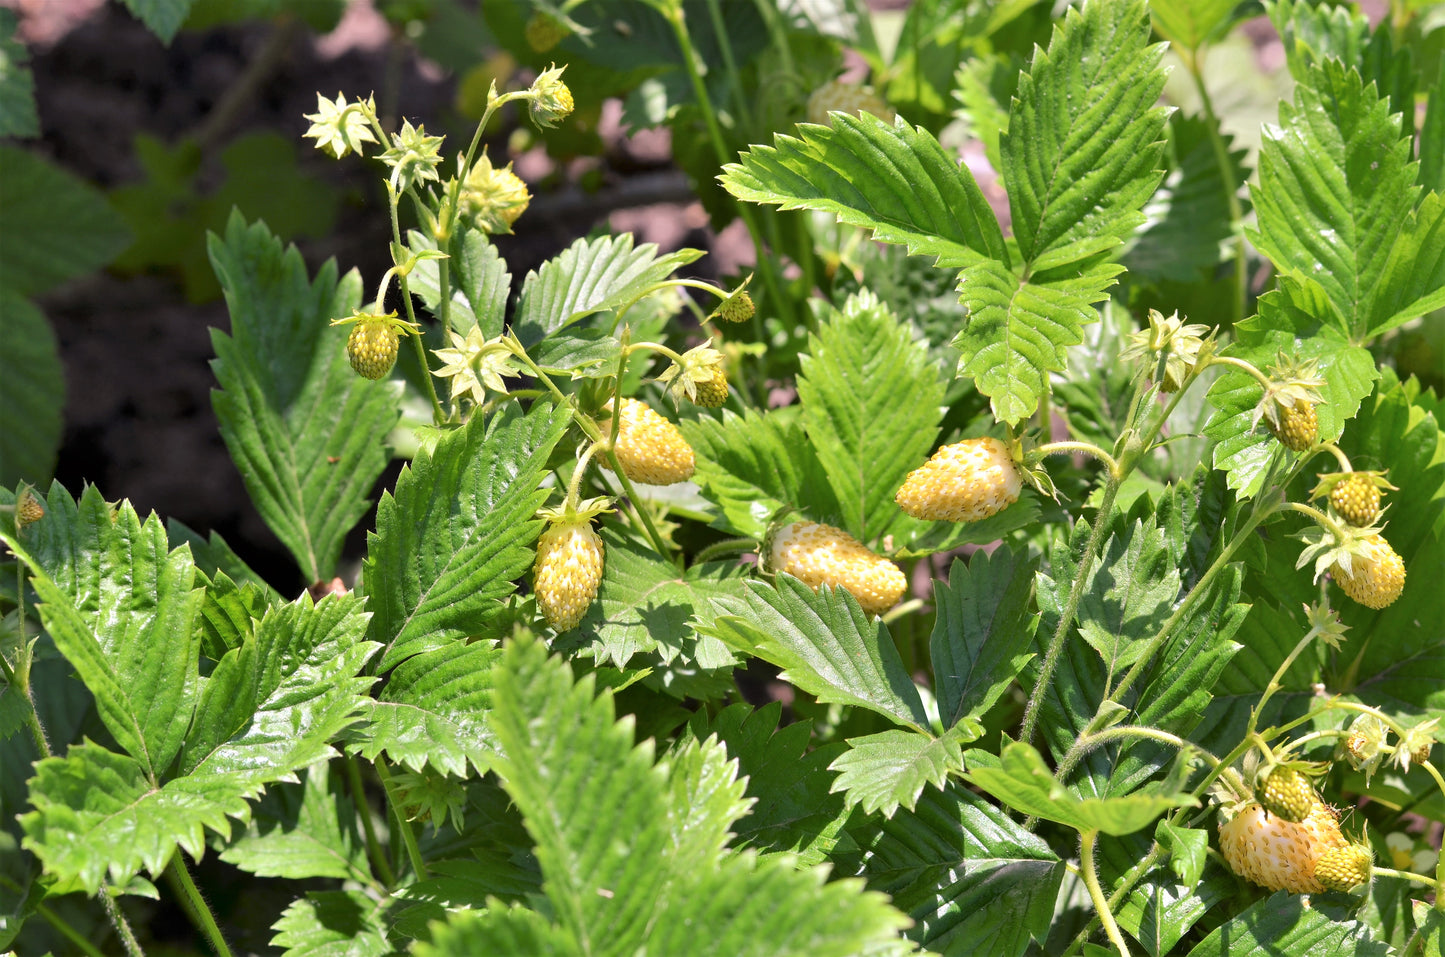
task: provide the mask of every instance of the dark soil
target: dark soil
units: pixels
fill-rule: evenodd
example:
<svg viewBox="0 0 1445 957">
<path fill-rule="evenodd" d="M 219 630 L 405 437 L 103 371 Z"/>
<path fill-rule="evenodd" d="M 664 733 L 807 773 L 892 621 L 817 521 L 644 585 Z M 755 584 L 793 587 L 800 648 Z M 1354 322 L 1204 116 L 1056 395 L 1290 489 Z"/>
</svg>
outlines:
<svg viewBox="0 0 1445 957">
<path fill-rule="evenodd" d="M 200 179 L 218 176 L 216 154 L 239 135 L 269 129 L 298 144 L 303 171 L 334 183 L 345 197 L 336 227 L 323 238 L 297 242 L 311 271 L 333 256 L 343 271 L 357 267 L 369 287 L 387 266 L 388 224 L 378 186 L 380 167 L 351 157 L 336 163 L 302 139 L 318 93 L 355 95 L 387 89 L 388 55 L 399 58 L 394 111 L 455 143 L 467 140 L 473 127 L 452 108 L 456 82 L 395 38 L 327 57 L 321 38 L 301 27 L 275 42 L 276 24 L 258 23 L 182 33 L 166 48 L 120 5 L 109 2 L 70 25 L 50 43 L 32 43 L 32 63 L 42 137 L 22 144 L 108 191 L 143 177 L 132 142 L 141 133 L 172 144 L 187 136 L 203 136 L 207 160 Z M 212 414 L 209 328 L 230 326 L 224 302 L 189 303 L 174 272 L 126 276 L 107 271 L 80 279 L 45 295 L 38 301 L 57 333 L 66 375 L 65 431 L 55 476 L 74 494 L 91 482 L 110 500 L 129 499 L 143 515 L 153 510 L 202 532 L 217 531 L 259 572 L 283 589 L 303 586 L 289 557 L 253 509 Z M 628 140 L 613 130 L 600 168 L 602 189 L 584 194 L 539 155 L 517 165 L 524 178 L 550 172 L 517 236 L 498 238 L 515 280 L 620 209 L 614 223 L 670 247 L 712 245 L 700 213 L 678 204 L 690 202 L 687 183 L 668 163 L 666 138 Z M 224 106 L 229 91 L 247 80 L 249 66 L 270 49 L 279 55 L 234 111 Z M 508 129 L 493 136 L 492 156 L 504 155 Z M 395 482 L 395 467 L 381 481 Z M 363 543 L 358 531 L 353 558 Z"/>
</svg>

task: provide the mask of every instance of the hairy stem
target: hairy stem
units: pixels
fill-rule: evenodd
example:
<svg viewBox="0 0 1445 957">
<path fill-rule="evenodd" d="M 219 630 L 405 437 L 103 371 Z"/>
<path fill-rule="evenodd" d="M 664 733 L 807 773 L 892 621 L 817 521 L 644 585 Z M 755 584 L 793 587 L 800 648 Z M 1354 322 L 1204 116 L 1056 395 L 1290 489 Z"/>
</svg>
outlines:
<svg viewBox="0 0 1445 957">
<path fill-rule="evenodd" d="M 405 818 L 392 781 L 383 759 L 379 757 L 373 764 L 387 797 L 388 807 L 395 821 L 397 830 L 401 837 L 415 876 L 418 881 L 427 879 L 428 873 L 420 853 L 413 828 Z"/>
<path fill-rule="evenodd" d="M 195 919 L 200 922 L 200 927 L 219 957 L 232 957 L 232 953 L 224 938 L 209 906 L 190 875 L 181 853 L 177 851 L 168 870 L 175 884 L 182 894 Z"/>
<path fill-rule="evenodd" d="M 364 785 L 357 760 L 354 756 L 348 755 L 343 760 L 349 785 L 357 812 L 361 820 L 367 848 L 368 857 L 385 885 L 390 888 L 395 886 L 395 875 L 377 837 L 369 805 L 366 799 Z"/>
<path fill-rule="evenodd" d="M 1097 829 L 1089 829 L 1080 833 L 1081 875 L 1095 908 L 1098 917 L 1102 923 L 1108 937 L 1122 957 L 1130 957 L 1128 948 L 1117 926 L 1108 902 L 1105 898 L 1098 880 L 1094 860 L 1095 845 L 1098 833 Z"/>
</svg>

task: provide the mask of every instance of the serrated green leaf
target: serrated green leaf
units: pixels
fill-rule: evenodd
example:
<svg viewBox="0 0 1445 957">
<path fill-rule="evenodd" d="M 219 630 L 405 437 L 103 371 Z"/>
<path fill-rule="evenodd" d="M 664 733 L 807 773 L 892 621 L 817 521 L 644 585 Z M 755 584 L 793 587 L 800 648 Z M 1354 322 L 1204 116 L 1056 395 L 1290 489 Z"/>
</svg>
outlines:
<svg viewBox="0 0 1445 957">
<path fill-rule="evenodd" d="M 62 414 L 65 398 L 65 379 L 55 335 L 45 316 L 35 306 L 13 291 L 0 288 L 0 407 L 6 410 L 6 427 L 0 431 L 0 487 L 13 488 L 21 479 L 43 488 L 53 473 L 62 433 Z"/>
<path fill-rule="evenodd" d="M 1158 864 L 1139 876 L 1138 883 L 1115 913 L 1121 928 L 1136 939 L 1152 957 L 1164 957 L 1203 917 L 1220 904 L 1231 899 L 1237 892 L 1237 880 L 1217 865 L 1204 879 L 1181 883 L 1166 864 Z M 1101 867 L 1121 874 L 1138 865 L 1148 849 L 1148 841 L 1131 842 L 1138 834 L 1120 841 L 1101 842 Z M 1208 836 L 1204 831 L 1192 831 L 1203 841 L 1198 845 L 1201 863 Z"/>
<path fill-rule="evenodd" d="M 1141 0 L 1097 2 L 1071 9 L 1055 27 L 1047 51 L 1036 49 L 1027 74 L 1022 75 L 1010 111 L 1008 131 L 1000 135 L 1001 172 L 1009 194 L 1013 230 L 1023 261 L 1035 272 L 1094 262 L 1121 244 L 1143 220 L 1140 210 L 1161 180 L 1166 110 L 1156 105 L 1166 76 L 1159 64 L 1164 45 L 1149 46 L 1149 21 Z"/>
<path fill-rule="evenodd" d="M 125 7 L 165 44 L 169 44 L 184 22 L 194 0 L 123 0 Z"/>
<path fill-rule="evenodd" d="M 492 704 L 491 669 L 501 655 L 494 641 L 467 643 L 458 640 L 403 660 L 388 676 L 385 687 L 369 708 L 366 724 L 352 732 L 357 741 L 350 749 L 373 761 L 384 752 L 391 761 L 419 772 L 428 766 L 462 779 L 468 777 L 468 762 L 478 775 L 486 772 L 495 748 L 495 737 L 485 721 Z"/>
<path fill-rule="evenodd" d="M 242 782 L 255 788 L 336 754 L 330 743 L 360 718 L 372 679 L 358 674 L 377 646 L 363 639 L 367 623 L 362 601 L 353 595 L 329 596 L 313 606 L 305 593 L 295 603 L 269 609 L 252 636 L 220 660 L 203 684 L 194 720 L 181 755 L 180 771 L 195 779 L 215 778 Z"/>
<path fill-rule="evenodd" d="M 973 177 L 925 130 L 900 121 L 891 126 L 871 114 L 835 116 L 829 128 L 806 123 L 798 127 L 798 137 L 776 134 L 773 146 L 754 146 L 739 156 L 740 162 L 726 165 L 719 181 L 737 199 L 776 205 L 784 209 L 816 209 L 834 214 L 841 223 L 868 228 L 876 240 L 904 245 L 910 254 L 933 257 L 940 266 L 959 268 L 986 259 L 1009 260 L 999 224 Z"/>
<path fill-rule="evenodd" d="M 1445 62 L 1442 62 L 1440 74 L 1429 90 L 1425 117 L 1421 127 L 1418 154 L 1420 165 L 1418 183 L 1426 192 L 1445 193 Z"/>
<path fill-rule="evenodd" d="M 702 711 L 691 722 L 692 735 L 702 739 L 715 734 L 725 745 L 730 756 L 739 763 L 739 775 L 747 779 L 747 797 L 756 802 L 734 828 L 734 845 L 751 845 L 767 851 L 796 853 L 803 864 L 818 864 L 835 845 L 848 813 L 843 798 L 831 790 L 832 777 L 826 769 L 832 758 L 845 750 L 842 742 L 829 743 L 809 752 L 811 724 L 803 721 L 778 728 L 781 706 L 776 700 L 755 711 L 743 703 L 726 707 L 708 724 Z"/>
<path fill-rule="evenodd" d="M 222 390 L 211 393 L 221 432 L 259 514 L 287 547 L 309 581 L 328 580 L 334 573 L 344 537 L 369 508 L 365 497 L 388 461 L 383 441 L 399 417 L 400 382 L 372 382 L 354 374 L 345 355 L 346 327 L 331 327 L 328 320 L 349 315 L 360 303 L 361 280 L 354 270 L 338 283 L 334 261 L 323 266 L 314 282 L 308 282 L 303 260 L 294 246 L 285 251 L 262 222 L 249 227 L 237 212 L 227 224 L 224 238 L 211 236 L 208 253 L 225 292 L 231 318 L 231 334 L 211 330 L 217 358 L 211 363 Z"/>
<path fill-rule="evenodd" d="M 493 339 L 502 333 L 505 323 L 505 309 L 510 290 L 511 277 L 506 263 L 482 230 L 471 228 L 454 235 L 449 245 L 448 273 L 452 299 L 449 309 L 449 328 L 464 336 L 474 327 L 479 327 L 485 339 Z M 428 310 L 434 315 L 440 315 L 440 261 L 432 259 L 423 259 L 418 261 L 409 278 L 409 289 L 421 297 Z M 415 253 L 436 249 L 436 242 L 422 231 L 413 230 L 408 233 L 408 247 Z"/>
<path fill-rule="evenodd" d="M 1293 103 L 1280 103 L 1280 126 L 1268 128 L 1260 156 L 1259 185 L 1251 189 L 1259 226 L 1250 232 L 1251 241 L 1285 274 L 1319 282 L 1332 309 L 1316 318 L 1349 337 L 1362 338 L 1381 317 L 1377 302 L 1387 260 L 1419 192 L 1409 139 L 1402 137 L 1399 118 L 1390 114 L 1388 104 L 1352 70 L 1333 59 L 1309 70 L 1308 81 L 1298 84 Z"/>
<path fill-rule="evenodd" d="M 512 331 L 527 348 L 569 325 L 595 313 L 616 310 L 641 297 L 653 285 L 669 277 L 678 268 L 693 262 L 703 254 L 700 250 L 684 249 L 658 257 L 655 243 L 634 247 L 631 233 L 592 240 L 581 239 L 526 277 L 512 320 Z"/>
<path fill-rule="evenodd" d="M 187 549 L 169 550 L 165 529 L 155 515 L 143 524 L 128 502 L 113 511 L 91 485 L 77 506 L 58 484 L 52 487 L 44 534 L 33 556 L 2 531 L 0 535 L 31 572 L 31 583 L 41 601 L 39 612 L 49 634 L 95 696 L 100 715 L 111 734 L 150 777 L 160 777 L 178 753 L 196 700 L 198 675 L 196 617 L 205 593 L 193 588 L 195 569 Z"/>
<path fill-rule="evenodd" d="M 1239 5 L 1238 0 L 1151 0 L 1150 11 L 1156 31 L 1170 42 L 1188 50 L 1198 50 L 1206 41 L 1220 36 L 1233 20 L 1231 15 Z"/>
<path fill-rule="evenodd" d="M 218 571 L 206 591 L 205 598 L 199 610 L 200 642 L 201 653 L 212 660 L 218 660 L 252 634 L 256 623 L 260 621 L 272 603 L 264 591 L 249 582 L 239 586 L 223 572 Z"/>
<path fill-rule="evenodd" d="M 208 578 L 214 578 L 220 571 L 239 585 L 251 584 L 258 588 L 266 595 L 269 604 L 283 604 L 283 598 L 269 583 L 246 564 L 217 532 L 213 531 L 205 538 L 174 518 L 166 520 L 167 535 L 172 548 L 184 545 L 188 546 L 197 569 Z"/>
<path fill-rule="evenodd" d="M 1033 414 L 1048 385 L 1049 374 L 1066 368 L 1066 349 L 1083 341 L 1083 327 L 1099 318 L 1093 304 L 1107 298 L 1106 290 L 1122 267 L 1103 265 L 1081 274 L 1054 280 L 1023 280 L 999 261 L 988 260 L 963 270 L 959 278 L 960 299 L 970 311 L 968 324 L 951 343 L 962 352 L 958 372 L 973 379 L 979 391 L 989 396 L 995 417 L 1012 425 Z"/>
<path fill-rule="evenodd" d="M 1339 915 L 1326 913 L 1311 904 L 1308 898 L 1281 891 L 1252 905 L 1219 926 L 1189 952 L 1189 957 L 1263 957 L 1267 955 L 1288 954 L 1292 957 L 1384 957 L 1391 952 L 1385 943 L 1374 940 L 1367 926 Z"/>
<path fill-rule="evenodd" d="M 282 948 L 285 957 L 380 957 L 395 952 L 386 937 L 383 916 L 387 904 L 360 890 L 308 891 L 304 897 L 292 903 L 271 928 L 277 932 L 270 942 L 273 947 Z"/>
<path fill-rule="evenodd" d="M 225 836 L 230 832 L 230 817 L 245 821 L 250 811 L 246 799 L 256 792 L 240 781 L 207 775 L 177 778 L 157 787 L 138 761 L 88 742 L 71 748 L 66 756 L 47 758 L 37 763 L 30 784 L 30 802 L 34 809 L 19 818 L 26 835 L 22 844 L 44 862 L 46 871 L 62 881 L 74 881 L 93 897 L 105 881 L 122 884 L 144 868 L 156 876 L 166 867 L 177 844 L 198 859 L 204 852 L 207 828 Z"/>
<path fill-rule="evenodd" d="M 0 287 L 25 296 L 44 291 L 65 280 L 89 272 L 107 264 L 129 244 L 131 237 L 126 225 L 98 190 L 78 177 L 40 157 L 12 147 L 0 146 L 0 166 L 6 174 L 0 178 L 0 219 L 6 226 L 0 233 Z"/>
<path fill-rule="evenodd" d="M 1320 7 L 1291 0 L 1280 0 L 1269 8 L 1271 19 L 1283 41 L 1288 69 L 1298 82 L 1311 82 L 1309 68 L 1332 58 L 1358 70 L 1369 38 L 1369 20 L 1359 11 L 1342 6 Z"/>
<path fill-rule="evenodd" d="M 947 728 L 968 717 L 980 718 L 1008 687 L 1032 656 L 1032 633 L 1037 621 L 1030 606 L 1035 563 L 1026 556 L 1017 556 L 1004 544 L 990 554 L 980 550 L 972 555 L 967 564 L 956 558 L 951 566 L 947 582 L 934 581 L 935 622 L 929 643 L 940 717 Z"/>
<path fill-rule="evenodd" d="M 220 852 L 220 858 L 246 872 L 261 877 L 300 879 L 330 877 L 367 883 L 371 879 L 364 843 L 357 831 L 356 812 L 351 800 L 336 788 L 326 763 L 317 763 L 301 773 L 301 783 L 278 783 L 268 788 L 265 797 L 253 807 L 248 828 Z"/>
<path fill-rule="evenodd" d="M 879 620 L 870 621 L 846 591 L 825 586 L 818 594 L 790 575 L 780 574 L 775 586 L 751 580 L 743 597 L 713 599 L 720 615 L 704 629 L 734 648 L 767 660 L 783 669 L 781 677 L 823 701 L 865 707 L 906 726 L 922 730 L 930 725 L 918 692 L 887 629 Z"/>
<path fill-rule="evenodd" d="M 417 957 L 471 957 L 478 954 L 524 954 L 539 957 L 571 957 L 580 953 L 575 942 L 565 930 L 550 923 L 539 912 L 515 905 L 506 905 L 499 902 L 483 911 L 466 911 L 443 915 L 444 920 L 431 928 L 432 940 L 418 942 L 413 949 Z"/>
<path fill-rule="evenodd" d="M 1171 614 L 1180 588 L 1180 574 L 1169 549 L 1165 531 L 1154 524 L 1139 521 L 1126 528 L 1123 535 L 1110 535 L 1089 573 L 1076 618 L 1079 635 L 1103 657 L 1110 679 L 1116 678 L 1137 661 L 1145 646 Z"/>
<path fill-rule="evenodd" d="M 742 594 L 744 566 L 734 563 L 704 563 L 680 572 L 676 566 L 605 525 L 601 530 L 605 552 L 604 571 L 596 602 L 592 605 L 575 635 L 559 635 L 553 648 L 569 650 L 575 649 L 620 669 L 626 667 L 635 654 L 654 653 L 663 664 L 680 662 L 705 668 L 732 668 L 739 660 L 718 639 L 697 633 L 692 620 L 712 618 L 712 597 Z"/>
<path fill-rule="evenodd" d="M 1245 149 L 1233 149 L 1233 137 L 1218 131 L 1218 120 L 1176 112 L 1168 122 L 1172 163 L 1163 183 L 1144 208 L 1145 224 L 1137 231 L 1123 259 L 1131 274 L 1157 280 L 1196 282 L 1212 277 L 1213 269 L 1225 260 L 1228 246 L 1235 236 L 1229 199 L 1231 186 L 1237 192 L 1250 174 L 1244 165 Z M 1221 169 L 1210 126 L 1220 135 L 1228 162 L 1227 177 Z M 1248 201 L 1238 196 L 1242 214 L 1248 212 Z"/>
<path fill-rule="evenodd" d="M 383 672 L 409 656 L 473 635 L 482 635 L 515 587 L 513 581 L 536 561 L 532 546 L 544 523 L 533 516 L 549 494 L 540 487 L 549 455 L 571 421 L 564 408 L 537 402 L 526 415 L 513 403 L 488 419 L 476 415 L 461 429 L 444 436 L 432 451 L 421 450 L 398 478 L 394 493 L 383 494 L 377 513 L 377 531 L 369 536 L 363 574 L 372 618 L 368 637 L 385 648 L 377 667 Z"/>
<path fill-rule="evenodd" d="M 1149 824 L 1173 807 L 1198 807 L 1198 800 L 1187 794 L 1133 794 L 1123 797 L 1081 799 L 1066 792 L 1053 776 L 1037 751 L 1027 744 L 1017 742 L 1004 746 L 999 767 L 973 766 L 963 777 L 1018 811 L 1066 825 L 1081 832 L 1093 830 L 1112 835 L 1128 834 Z"/>
<path fill-rule="evenodd" d="M 999 136 L 1008 127 L 1008 106 L 1023 64 L 1015 57 L 994 53 L 972 57 L 959 65 L 954 78 L 955 96 L 961 107 L 958 115 L 967 124 L 970 135 L 982 143 L 991 168 L 997 170 L 1003 166 L 999 150 Z"/>
<path fill-rule="evenodd" d="M 622 347 L 620 339 L 600 329 L 579 328 L 551 335 L 530 352 L 531 357 L 542 371 L 569 375 L 575 378 L 599 378 L 615 374 Z"/>
<path fill-rule="evenodd" d="M 763 539 L 773 516 L 786 506 L 806 507 L 808 516 L 818 521 L 841 520 L 841 509 L 797 413 L 777 409 L 763 414 L 747 409 L 742 417 L 724 409 L 721 420 L 704 418 L 685 420 L 679 425 L 695 453 L 697 469 L 694 479 L 702 488 L 704 495 L 722 510 L 722 525 L 736 534 Z"/>
<path fill-rule="evenodd" d="M 797 384 L 804 425 L 842 511 L 844 529 L 866 544 L 882 537 L 901 514 L 893 497 L 911 469 L 921 465 L 932 447 L 942 416 L 943 382 L 926 349 L 877 297 L 864 291 L 850 297 L 841 310 L 827 310 L 800 361 L 801 369 Z"/>
<path fill-rule="evenodd" d="M 848 739 L 849 749 L 834 760 L 828 769 L 839 773 L 831 790 L 845 793 L 848 806 L 860 805 L 866 814 L 881 811 L 884 817 L 892 817 L 900 806 L 913 811 L 920 795 L 928 785 L 941 788 L 949 773 L 963 770 L 962 744 L 982 736 L 983 726 L 973 719 L 965 719 L 939 737 L 915 731 L 894 730 Z"/>
<path fill-rule="evenodd" d="M 1156 838 L 1169 855 L 1170 869 L 1185 886 L 1194 886 L 1199 880 L 1206 862 L 1209 839 L 1209 833 L 1202 829 L 1180 827 L 1162 820 L 1156 829 Z"/>
<path fill-rule="evenodd" d="M 15 35 L 18 19 L 15 10 L 0 11 L 0 137 L 30 138 L 39 135 L 39 126 L 35 103 L 32 71 L 28 66 L 29 52 L 25 44 L 16 40 Z"/>
<path fill-rule="evenodd" d="M 821 870 L 798 870 L 787 856 L 762 858 L 725 850 L 729 827 L 747 809 L 733 765 L 718 745 L 688 743 L 665 765 L 653 765 L 650 746 L 634 747 L 631 719 L 614 723 L 611 696 L 593 697 L 591 676 L 575 684 L 566 665 L 547 657 L 539 643 L 512 642 L 498 671 L 495 726 L 505 754 L 498 771 L 536 841 L 550 913 L 574 951 L 626 955 L 644 944 L 660 953 L 743 954 L 849 954 L 885 944 L 905 920 L 880 895 L 861 893 L 860 881 L 823 884 Z M 611 822 L 604 840 L 598 840 L 597 818 Z"/>
<path fill-rule="evenodd" d="M 1320 441 L 1337 440 L 1379 375 L 1374 358 L 1365 348 L 1343 338 L 1337 331 L 1317 325 L 1325 305 L 1323 288 L 1311 279 L 1297 282 L 1282 279 L 1281 287 L 1259 298 L 1259 315 L 1236 326 L 1237 340 L 1226 353 L 1251 361 L 1266 374 L 1276 365 L 1278 355 L 1317 362 L 1324 384 L 1319 390 L 1324 402 L 1316 407 Z M 1231 371 L 1219 377 L 1210 388 L 1209 399 L 1215 409 L 1204 429 L 1206 436 L 1215 441 L 1214 466 L 1227 471 L 1229 487 L 1245 498 L 1258 493 L 1267 471 L 1288 454 L 1263 426 L 1254 426 L 1254 410 L 1264 391 L 1258 382 L 1244 373 Z"/>
<path fill-rule="evenodd" d="M 1424 197 L 1418 208 L 1410 211 L 1383 267 L 1380 285 L 1373 293 L 1367 337 L 1372 338 L 1409 321 L 1445 306 L 1445 198 L 1436 192 Z"/>
<path fill-rule="evenodd" d="M 1020 957 L 1033 938 L 1045 939 L 1065 868 L 1045 841 L 1028 832 L 996 807 L 955 781 L 940 791 L 925 789 L 914 811 L 900 811 L 890 819 L 871 816 L 850 831 L 859 849 L 837 857 L 840 871 L 864 877 L 872 888 L 886 893 L 915 921 L 906 936 L 932 952 L 983 957 Z"/>
</svg>

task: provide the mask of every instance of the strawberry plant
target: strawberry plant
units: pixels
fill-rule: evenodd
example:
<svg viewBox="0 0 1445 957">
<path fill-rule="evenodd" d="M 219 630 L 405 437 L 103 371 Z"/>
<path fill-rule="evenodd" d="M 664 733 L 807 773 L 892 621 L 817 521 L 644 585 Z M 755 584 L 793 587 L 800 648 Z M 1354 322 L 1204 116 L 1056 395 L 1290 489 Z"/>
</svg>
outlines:
<svg viewBox="0 0 1445 957">
<path fill-rule="evenodd" d="M 388 131 L 369 98 L 320 96 L 306 136 L 337 159 L 380 161 L 388 200 L 391 265 L 379 278 L 306 265 L 267 228 L 236 211 L 206 249 L 231 311 L 229 331 L 213 330 L 216 419 L 257 511 L 295 561 L 298 582 L 265 581 L 220 539 L 59 484 L 5 492 L 1 733 L 5 736 L 0 945 L 145 951 L 128 914 L 161 897 L 194 922 L 197 947 L 228 955 L 240 935 L 277 954 L 548 954 L 1433 955 L 1445 948 L 1445 777 L 1435 756 L 1445 716 L 1445 437 L 1440 396 L 1397 368 L 1404 331 L 1438 324 L 1445 297 L 1445 89 L 1423 16 L 1404 3 L 1376 27 L 1354 10 L 1270 3 L 1293 83 L 1251 156 L 1226 133 L 1203 68 L 1240 25 L 1236 4 L 1089 0 L 1050 20 L 1003 6 L 971 35 L 975 5 L 918 4 L 956 31 L 884 55 L 859 40 L 885 94 L 919 80 L 897 114 L 828 92 L 841 108 L 719 158 L 713 173 L 755 240 L 760 273 L 719 286 L 679 274 L 702 255 L 603 234 L 580 239 L 515 283 L 492 236 L 527 227 L 528 185 L 481 146 L 487 125 L 510 102 L 548 137 L 577 107 L 570 66 L 546 66 L 526 89 L 490 89 L 476 134 L 459 146 L 408 122 Z M 601 14 L 633 14 L 639 46 L 671 63 L 714 153 L 730 151 L 707 84 L 738 85 L 753 67 L 704 80 L 705 54 L 731 48 L 715 2 L 537 3 L 515 32 L 536 51 L 563 52 L 601 32 Z M 938 129 L 940 81 L 1002 182 L 1005 219 Z M 804 241 L 797 273 L 831 262 L 836 282 L 795 284 L 779 257 Z M 791 50 L 783 9 L 758 3 L 747 12 Z M 372 509 L 368 497 L 392 454 L 408 460 Z M 275 906 L 217 898 L 236 883 Z M 1170 87 L 1166 53 L 1199 107 Z"/>
</svg>

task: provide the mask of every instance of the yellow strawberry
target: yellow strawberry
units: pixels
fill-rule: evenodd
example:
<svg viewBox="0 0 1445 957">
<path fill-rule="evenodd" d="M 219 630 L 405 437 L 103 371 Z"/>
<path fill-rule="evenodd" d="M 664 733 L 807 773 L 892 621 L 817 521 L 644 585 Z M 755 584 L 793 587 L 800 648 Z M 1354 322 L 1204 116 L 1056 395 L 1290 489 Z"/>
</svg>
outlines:
<svg viewBox="0 0 1445 957">
<path fill-rule="evenodd" d="M 798 578 L 815 590 L 823 584 L 848 590 L 868 615 L 878 615 L 895 605 L 907 589 L 907 579 L 897 565 L 869 550 L 845 531 L 829 525 L 809 522 L 794 522 L 778 531 L 773 537 L 771 549 L 771 568 L 776 572 L 785 572 Z"/>
</svg>

